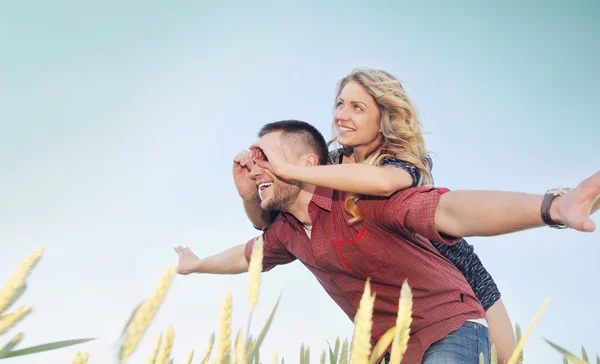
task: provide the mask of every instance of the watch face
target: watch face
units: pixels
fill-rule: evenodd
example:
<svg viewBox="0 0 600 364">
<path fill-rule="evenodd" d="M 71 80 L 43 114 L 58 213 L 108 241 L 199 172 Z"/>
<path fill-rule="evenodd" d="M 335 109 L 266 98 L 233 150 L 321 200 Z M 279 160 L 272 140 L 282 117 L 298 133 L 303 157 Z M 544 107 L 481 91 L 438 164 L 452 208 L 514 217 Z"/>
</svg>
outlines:
<svg viewBox="0 0 600 364">
<path fill-rule="evenodd" d="M 546 191 L 546 193 L 553 194 L 557 196 L 558 195 L 562 195 L 566 193 L 571 189 L 567 188 L 556 188 L 554 189 L 550 189 Z"/>
</svg>

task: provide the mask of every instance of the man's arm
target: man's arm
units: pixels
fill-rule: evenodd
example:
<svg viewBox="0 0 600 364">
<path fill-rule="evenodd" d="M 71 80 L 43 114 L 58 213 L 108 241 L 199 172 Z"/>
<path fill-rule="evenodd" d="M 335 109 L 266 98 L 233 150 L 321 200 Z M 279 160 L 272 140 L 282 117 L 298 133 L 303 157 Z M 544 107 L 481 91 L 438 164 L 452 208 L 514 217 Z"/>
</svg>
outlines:
<svg viewBox="0 0 600 364">
<path fill-rule="evenodd" d="M 179 258 L 178 273 L 184 275 L 195 273 L 224 274 L 237 274 L 247 272 L 249 265 L 245 256 L 245 248 L 246 244 L 241 244 L 215 255 L 201 259 L 198 258 L 190 249 L 179 246 L 173 249 L 177 252 Z"/>
<path fill-rule="evenodd" d="M 544 196 L 512 192 L 472 191 L 457 191 L 443 194 L 440 198 L 435 215 L 435 224 L 439 232 L 454 236 L 490 236 L 510 233 L 546 225 L 541 216 L 541 207 Z M 589 216 L 600 209 L 600 171 L 582 182 L 575 188 L 564 195 L 555 197 L 550 206 L 550 216 L 556 223 L 565 225 L 578 231 L 591 232 L 595 231 L 595 225 Z"/>
<path fill-rule="evenodd" d="M 178 273 L 184 275 L 195 273 L 224 274 L 236 274 L 247 272 L 249 267 L 249 263 L 256 238 L 250 239 L 246 244 L 241 244 L 215 255 L 206 258 L 200 259 L 188 248 L 179 246 L 173 249 L 177 252 L 179 258 Z M 262 234 L 263 242 L 263 259 L 262 264 L 264 272 L 271 270 L 276 266 L 290 263 L 296 260 L 296 258 L 279 239 L 278 233 L 283 227 L 281 221 L 275 220 L 274 224 L 269 230 Z"/>
<path fill-rule="evenodd" d="M 455 191 L 441 194 L 435 214 L 435 226 L 440 233 L 458 237 L 483 236 L 495 236 L 544 226 L 545 224 L 541 217 L 542 195 L 537 195 L 521 193 L 492 191 Z M 556 198 L 551 205 L 556 206 Z M 552 213 L 553 218 L 557 215 Z"/>
<path fill-rule="evenodd" d="M 260 205 L 260 200 L 258 196 L 254 199 L 244 199 L 243 202 L 244 209 L 248 218 L 255 228 L 262 230 L 268 228 L 271 222 L 271 212 L 268 210 L 263 210 Z"/>
<path fill-rule="evenodd" d="M 464 191 L 446 192 L 442 189 L 411 188 L 397 193 L 388 200 L 383 208 L 377 210 L 380 221 L 399 232 L 406 231 L 417 233 L 429 239 L 450 244 L 456 241 L 453 237 L 492 236 L 511 233 L 533 228 L 544 226 L 541 214 L 543 195 L 539 195 L 511 192 L 481 191 Z M 590 219 L 590 215 L 600 209 L 600 172 L 598 172 L 564 195 L 555 197 L 550 206 L 550 217 L 555 222 L 580 231 L 591 232 L 595 230 L 595 223 Z"/>
<path fill-rule="evenodd" d="M 270 225 L 271 221 L 270 212 L 262 209 L 260 205 L 261 204 L 256 183 L 251 177 L 250 171 L 253 169 L 254 163 L 248 151 L 244 151 L 234 157 L 233 168 L 233 175 L 236 188 L 243 201 L 244 209 L 250 221 L 257 229 L 264 230 Z"/>
</svg>

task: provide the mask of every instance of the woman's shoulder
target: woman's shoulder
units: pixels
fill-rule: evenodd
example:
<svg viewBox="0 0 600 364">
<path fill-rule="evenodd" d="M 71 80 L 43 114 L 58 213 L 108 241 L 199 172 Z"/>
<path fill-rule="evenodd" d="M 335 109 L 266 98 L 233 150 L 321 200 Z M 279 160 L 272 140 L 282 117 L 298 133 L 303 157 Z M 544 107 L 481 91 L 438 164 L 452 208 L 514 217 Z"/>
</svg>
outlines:
<svg viewBox="0 0 600 364">
<path fill-rule="evenodd" d="M 385 157 L 380 161 L 379 165 L 382 166 L 391 166 L 407 168 L 417 168 L 413 164 L 394 157 Z M 425 164 L 427 165 L 430 172 L 431 172 L 433 166 L 433 162 L 430 156 L 428 154 L 424 159 Z"/>
<path fill-rule="evenodd" d="M 344 150 L 346 150 L 342 147 L 329 151 L 328 159 L 328 163 L 331 164 L 337 164 L 341 163 L 342 158 L 344 154 Z"/>
</svg>

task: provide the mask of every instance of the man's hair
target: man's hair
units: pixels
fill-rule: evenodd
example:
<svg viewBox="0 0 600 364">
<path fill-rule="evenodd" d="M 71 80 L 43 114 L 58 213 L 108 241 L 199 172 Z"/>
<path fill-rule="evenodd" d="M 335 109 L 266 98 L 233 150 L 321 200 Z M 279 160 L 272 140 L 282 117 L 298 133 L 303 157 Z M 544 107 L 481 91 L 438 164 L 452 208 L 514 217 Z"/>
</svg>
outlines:
<svg viewBox="0 0 600 364">
<path fill-rule="evenodd" d="M 260 130 L 258 134 L 259 138 L 269 133 L 281 131 L 285 139 L 286 138 L 291 137 L 304 144 L 309 149 L 317 155 L 319 160 L 319 165 L 326 165 L 328 160 L 328 149 L 327 144 L 322 134 L 313 126 L 305 122 L 297 120 L 285 120 L 265 124 Z"/>
</svg>

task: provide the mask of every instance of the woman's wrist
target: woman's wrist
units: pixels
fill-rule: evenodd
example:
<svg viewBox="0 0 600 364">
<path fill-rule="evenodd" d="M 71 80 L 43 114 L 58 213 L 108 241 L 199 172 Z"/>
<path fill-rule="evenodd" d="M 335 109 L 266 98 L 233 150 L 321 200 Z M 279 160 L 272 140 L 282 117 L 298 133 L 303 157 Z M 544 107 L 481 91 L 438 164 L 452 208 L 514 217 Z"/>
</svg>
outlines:
<svg viewBox="0 0 600 364">
<path fill-rule="evenodd" d="M 278 174 L 280 178 L 288 180 L 298 180 L 300 175 L 300 168 L 302 167 L 291 163 L 285 165 L 280 169 L 279 174 Z"/>
</svg>

